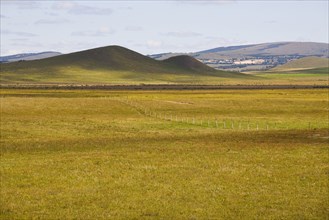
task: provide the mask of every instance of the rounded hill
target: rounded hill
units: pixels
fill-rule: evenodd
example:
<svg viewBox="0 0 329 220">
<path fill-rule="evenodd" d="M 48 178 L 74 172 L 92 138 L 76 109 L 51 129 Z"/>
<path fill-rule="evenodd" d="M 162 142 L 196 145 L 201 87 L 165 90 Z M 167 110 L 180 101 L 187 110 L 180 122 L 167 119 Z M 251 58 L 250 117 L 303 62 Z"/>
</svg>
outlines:
<svg viewBox="0 0 329 220">
<path fill-rule="evenodd" d="M 91 70 L 95 70 L 99 69 L 104 70 L 129 71 L 136 72 L 155 72 L 164 71 L 163 69 L 164 67 L 159 63 L 151 58 L 145 56 L 136 52 L 120 46 L 108 46 L 99 48 L 82 51 L 64 55 L 52 58 L 46 59 L 45 58 L 44 62 L 48 62 L 49 65 L 59 66 L 66 65 L 77 66 L 84 69 Z"/>
<path fill-rule="evenodd" d="M 163 62 L 170 64 L 176 67 L 181 69 L 193 71 L 198 72 L 216 72 L 216 70 L 206 65 L 194 58 L 190 56 L 186 55 L 178 55 L 180 56 L 171 57 L 167 59 L 162 61 Z"/>
<path fill-rule="evenodd" d="M 120 46 L 109 46 L 76 52 L 38 60 L 7 63 L 0 64 L 1 70 L 1 82 L 31 82 L 35 83 L 42 82 L 57 82 L 70 83 L 74 82 L 111 83 L 142 82 L 152 83 L 169 82 L 196 82 L 209 81 L 209 78 L 226 78 L 247 77 L 243 74 L 216 70 L 189 56 L 179 56 L 170 58 L 164 61 L 155 60 L 149 57 Z"/>
</svg>

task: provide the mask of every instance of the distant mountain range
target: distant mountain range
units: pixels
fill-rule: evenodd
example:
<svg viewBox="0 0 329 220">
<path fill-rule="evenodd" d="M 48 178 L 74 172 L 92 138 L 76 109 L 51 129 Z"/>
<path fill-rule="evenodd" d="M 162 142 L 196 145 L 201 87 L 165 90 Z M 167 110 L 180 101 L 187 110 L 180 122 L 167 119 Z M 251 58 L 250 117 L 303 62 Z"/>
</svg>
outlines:
<svg viewBox="0 0 329 220">
<path fill-rule="evenodd" d="M 204 80 L 213 82 L 222 78 L 248 78 L 252 77 L 241 73 L 220 71 L 212 68 L 206 65 L 192 57 L 184 55 L 174 57 L 161 61 L 156 60 L 120 46 L 110 46 L 87 50 L 38 60 L 4 63 L 0 63 L 1 71 L 1 82 L 4 83 L 96 83 L 159 83 L 174 83 L 201 82 Z"/>
<path fill-rule="evenodd" d="M 190 53 L 187 54 L 210 66 L 219 69 L 225 69 L 241 71 L 269 69 L 303 57 L 312 56 L 329 58 L 329 44 L 325 43 L 303 42 L 278 42 L 276 43 L 270 43 L 246 45 L 224 47 L 220 47 L 202 51 Z M 184 54 L 185 53 L 164 53 L 162 54 L 158 54 L 150 55 L 150 57 L 160 60 L 167 59 L 171 57 Z"/>
<path fill-rule="evenodd" d="M 1 56 L 0 58 L 0 62 L 10 62 L 31 60 L 35 60 L 47 58 L 57 56 L 62 54 L 60 52 L 46 51 L 47 52 L 33 53 L 28 53 L 18 54 L 6 56 Z"/>
<path fill-rule="evenodd" d="M 263 56 L 283 56 L 281 55 L 290 56 L 298 55 L 301 56 L 319 56 L 328 57 L 329 49 L 328 44 L 324 43 L 302 42 L 281 42 L 277 43 L 269 43 L 249 45 L 238 46 L 228 47 L 221 47 L 203 51 L 198 52 L 198 54 L 203 55 L 211 53 L 216 53 L 214 54 L 225 56 L 225 55 L 237 57 L 241 56 L 245 57 L 246 56 L 256 57 Z"/>
</svg>

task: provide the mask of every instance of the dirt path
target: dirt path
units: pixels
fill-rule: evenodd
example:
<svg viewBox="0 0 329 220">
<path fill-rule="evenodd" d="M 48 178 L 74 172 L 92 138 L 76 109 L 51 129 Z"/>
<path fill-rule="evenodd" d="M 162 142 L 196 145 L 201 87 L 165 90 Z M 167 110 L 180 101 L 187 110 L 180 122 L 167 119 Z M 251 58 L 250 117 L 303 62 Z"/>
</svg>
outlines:
<svg viewBox="0 0 329 220">
<path fill-rule="evenodd" d="M 81 90 L 85 89 L 90 90 L 96 89 L 107 90 L 215 90 L 228 89 L 230 90 L 235 89 L 239 90 L 240 89 L 247 89 L 245 90 L 254 89 L 328 89 L 329 85 L 168 85 L 160 84 L 156 85 L 152 84 L 148 85 L 76 85 L 60 84 L 62 85 L 53 84 L 43 85 L 39 84 L 31 85 L 33 84 L 26 85 L 20 84 L 22 85 L 1 84 L 0 88 L 7 89 L 68 89 L 77 90 L 75 89 Z"/>
</svg>

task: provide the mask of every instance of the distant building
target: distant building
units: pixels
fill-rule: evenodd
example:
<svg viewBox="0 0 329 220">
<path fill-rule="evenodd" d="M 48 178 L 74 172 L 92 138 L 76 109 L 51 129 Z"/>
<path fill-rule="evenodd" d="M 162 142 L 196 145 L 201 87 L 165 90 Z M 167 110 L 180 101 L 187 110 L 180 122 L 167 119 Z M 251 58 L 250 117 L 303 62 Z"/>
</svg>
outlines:
<svg viewBox="0 0 329 220">
<path fill-rule="evenodd" d="M 234 60 L 234 64 L 238 65 L 242 65 L 255 64 L 262 64 L 266 61 L 263 59 L 248 59 L 250 60 L 235 61 Z"/>
</svg>

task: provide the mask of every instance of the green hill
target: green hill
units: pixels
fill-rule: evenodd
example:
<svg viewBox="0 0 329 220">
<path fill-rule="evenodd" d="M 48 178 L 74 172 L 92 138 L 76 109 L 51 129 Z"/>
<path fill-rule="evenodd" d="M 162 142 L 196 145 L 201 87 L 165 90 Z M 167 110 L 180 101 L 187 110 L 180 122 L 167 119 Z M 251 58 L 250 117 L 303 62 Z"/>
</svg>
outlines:
<svg viewBox="0 0 329 220">
<path fill-rule="evenodd" d="M 216 70 L 206 65 L 201 62 L 190 56 L 184 55 L 181 55 L 173 57 L 167 59 L 162 62 L 166 63 L 171 64 L 171 65 L 183 70 L 186 70 L 200 72 L 216 72 Z"/>
<path fill-rule="evenodd" d="M 306 57 L 295 60 L 287 63 L 283 65 L 278 66 L 270 70 L 271 71 L 283 71 L 302 70 L 309 69 L 328 68 L 329 66 L 329 59 L 327 58 L 316 57 L 312 56 L 313 57 Z"/>
<path fill-rule="evenodd" d="M 218 71 L 202 63 L 191 57 L 185 56 L 173 57 L 164 61 L 158 61 L 128 49 L 118 46 L 109 46 L 77 52 L 39 60 L 4 63 L 0 65 L 1 69 L 1 83 L 129 83 L 189 83 L 187 82 L 199 83 L 222 79 L 223 78 L 249 78 L 242 73 Z"/>
</svg>

